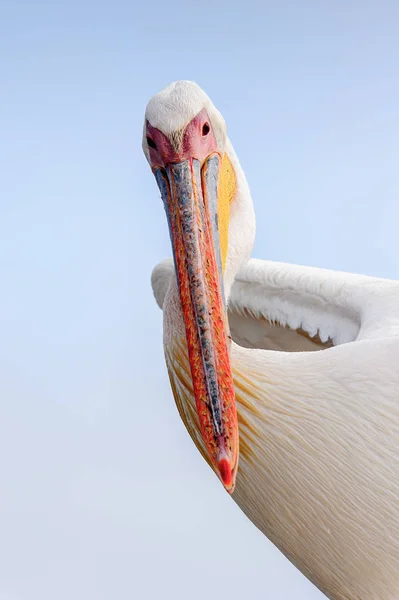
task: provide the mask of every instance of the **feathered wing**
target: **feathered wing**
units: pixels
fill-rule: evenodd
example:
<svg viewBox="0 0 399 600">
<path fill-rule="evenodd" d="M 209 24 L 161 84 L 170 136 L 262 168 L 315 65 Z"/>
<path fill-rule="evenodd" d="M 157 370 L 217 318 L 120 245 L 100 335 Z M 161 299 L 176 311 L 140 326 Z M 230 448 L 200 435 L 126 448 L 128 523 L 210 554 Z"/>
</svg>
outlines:
<svg viewBox="0 0 399 600">
<path fill-rule="evenodd" d="M 151 276 L 151 283 L 155 299 L 159 307 L 162 309 L 165 297 L 170 284 L 171 280 L 174 275 L 174 264 L 172 258 L 166 258 L 154 267 Z"/>
<path fill-rule="evenodd" d="M 399 282 L 383 279 L 256 259 L 250 259 L 236 277 L 229 300 L 229 317 L 231 334 L 235 342 L 244 347 L 294 352 L 319 350 L 360 339 L 399 335 Z M 155 267 L 152 276 L 152 286 L 157 303 L 161 308 L 174 271 L 173 260 L 167 259 Z"/>
</svg>

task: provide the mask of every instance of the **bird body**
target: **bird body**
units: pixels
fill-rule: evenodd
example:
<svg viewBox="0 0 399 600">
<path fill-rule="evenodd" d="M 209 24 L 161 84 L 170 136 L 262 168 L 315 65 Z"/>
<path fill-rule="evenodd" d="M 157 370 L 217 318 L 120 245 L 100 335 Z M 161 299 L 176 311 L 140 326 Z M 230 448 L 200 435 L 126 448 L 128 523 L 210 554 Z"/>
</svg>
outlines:
<svg viewBox="0 0 399 600">
<path fill-rule="evenodd" d="M 232 344 L 232 360 L 240 435 L 240 464 L 233 498 L 254 524 L 306 575 L 333 600 L 393 599 L 399 596 L 399 367 L 399 284 L 393 281 L 251 259 L 242 269 L 232 287 L 229 304 L 229 315 L 232 338 L 241 342 Z M 154 269 L 153 288 L 158 303 L 164 307 L 165 356 L 174 395 L 181 418 L 202 455 L 207 459 L 198 424 L 185 340 L 184 325 L 181 319 L 173 263 L 166 261 Z M 280 343 L 280 351 L 263 349 L 275 346 Z"/>
<path fill-rule="evenodd" d="M 172 160 L 172 175 L 161 170 L 161 193 L 168 197 L 169 223 L 176 261 L 163 261 L 153 272 L 152 281 L 156 301 L 163 308 L 165 358 L 178 411 L 195 444 L 251 521 L 310 579 L 332 600 L 397 600 L 399 592 L 399 282 L 369 277 L 250 259 L 255 229 L 254 213 L 248 185 L 230 142 L 226 138 L 222 149 L 234 171 L 234 191 L 228 205 L 228 246 L 224 260 L 217 261 L 223 284 L 229 323 L 226 328 L 239 435 L 239 462 L 236 468 L 234 440 L 234 413 L 230 409 L 228 392 L 219 402 L 212 394 L 214 378 L 211 361 L 221 365 L 216 386 L 228 388 L 228 374 L 218 356 L 221 342 L 209 328 L 214 314 L 219 319 L 221 304 L 212 304 L 212 298 L 221 294 L 209 283 L 213 257 L 191 264 L 193 250 L 184 237 L 189 230 L 191 242 L 197 230 L 199 248 L 207 222 L 203 212 L 197 228 L 187 229 L 186 212 L 177 212 L 173 218 L 174 185 L 183 178 Z M 152 101 L 148 112 L 154 128 L 160 129 L 168 111 L 166 135 L 188 124 L 204 109 L 218 140 L 222 126 L 207 97 L 185 81 L 167 88 L 166 98 L 173 99 L 165 108 L 165 95 Z M 175 130 L 169 122 L 180 97 L 181 106 Z M 209 296 L 196 296 L 204 279 L 212 290 Z M 223 177 L 224 161 L 219 160 L 219 183 Z M 192 334 L 192 322 L 199 322 L 197 338 Z M 217 430 L 220 413 L 227 429 Z M 208 188 L 202 182 L 205 211 Z M 192 206 L 203 205 L 194 192 Z M 220 152 L 220 141 L 215 142 L 211 152 Z M 196 389 L 205 380 L 203 396 Z M 185 161 L 184 144 L 178 157 Z M 153 168 L 161 159 L 151 158 Z M 181 251 L 179 235 L 186 244 Z M 178 261 L 181 252 L 187 263 Z M 218 190 L 218 207 L 223 206 Z M 198 315 L 203 304 L 207 309 Z M 188 264 L 188 279 L 184 270 Z"/>
</svg>

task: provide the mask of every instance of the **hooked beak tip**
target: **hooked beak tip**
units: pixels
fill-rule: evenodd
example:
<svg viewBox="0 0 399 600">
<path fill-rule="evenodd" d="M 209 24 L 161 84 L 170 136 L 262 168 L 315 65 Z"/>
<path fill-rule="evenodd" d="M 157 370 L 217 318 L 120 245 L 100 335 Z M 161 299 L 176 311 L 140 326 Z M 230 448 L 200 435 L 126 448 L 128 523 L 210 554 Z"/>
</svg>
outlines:
<svg viewBox="0 0 399 600">
<path fill-rule="evenodd" d="M 234 485 L 233 474 L 230 461 L 226 457 L 222 457 L 218 462 L 218 468 L 221 479 L 226 489 L 229 493 L 233 492 Z"/>
</svg>

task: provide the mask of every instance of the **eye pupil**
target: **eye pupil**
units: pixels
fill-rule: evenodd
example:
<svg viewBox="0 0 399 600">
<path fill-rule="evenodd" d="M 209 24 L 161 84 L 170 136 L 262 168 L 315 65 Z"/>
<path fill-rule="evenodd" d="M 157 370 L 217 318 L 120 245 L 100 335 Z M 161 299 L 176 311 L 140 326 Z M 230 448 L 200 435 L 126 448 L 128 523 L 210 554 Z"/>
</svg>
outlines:
<svg viewBox="0 0 399 600">
<path fill-rule="evenodd" d="M 210 127 L 208 123 L 205 123 L 203 126 L 202 131 L 202 135 L 204 136 L 208 135 L 208 134 L 210 131 Z"/>
<path fill-rule="evenodd" d="M 147 136 L 146 139 L 148 146 L 156 150 L 157 146 L 153 139 Z"/>
</svg>

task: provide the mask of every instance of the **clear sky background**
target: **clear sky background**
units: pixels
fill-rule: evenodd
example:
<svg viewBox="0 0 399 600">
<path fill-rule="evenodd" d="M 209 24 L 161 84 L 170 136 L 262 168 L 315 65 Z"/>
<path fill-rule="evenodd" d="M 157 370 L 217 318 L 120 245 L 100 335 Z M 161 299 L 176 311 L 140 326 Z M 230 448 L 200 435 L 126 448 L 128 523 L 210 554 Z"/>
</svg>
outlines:
<svg viewBox="0 0 399 600">
<path fill-rule="evenodd" d="M 399 5 L 397 0 L 206 1 L 58 0 L 0 1 L 0 600 L 228 599 L 321 600 L 323 596 L 252 525 L 229 498 L 193 446 L 177 414 L 165 371 L 161 338 L 162 316 L 151 295 L 150 276 L 153 265 L 170 254 L 167 228 L 158 190 L 140 149 L 144 108 L 150 96 L 175 79 L 193 79 L 203 87 L 226 118 L 228 131 L 249 180 L 255 204 L 258 231 L 254 256 L 399 279 L 398 203 L 399 193 Z"/>
</svg>

